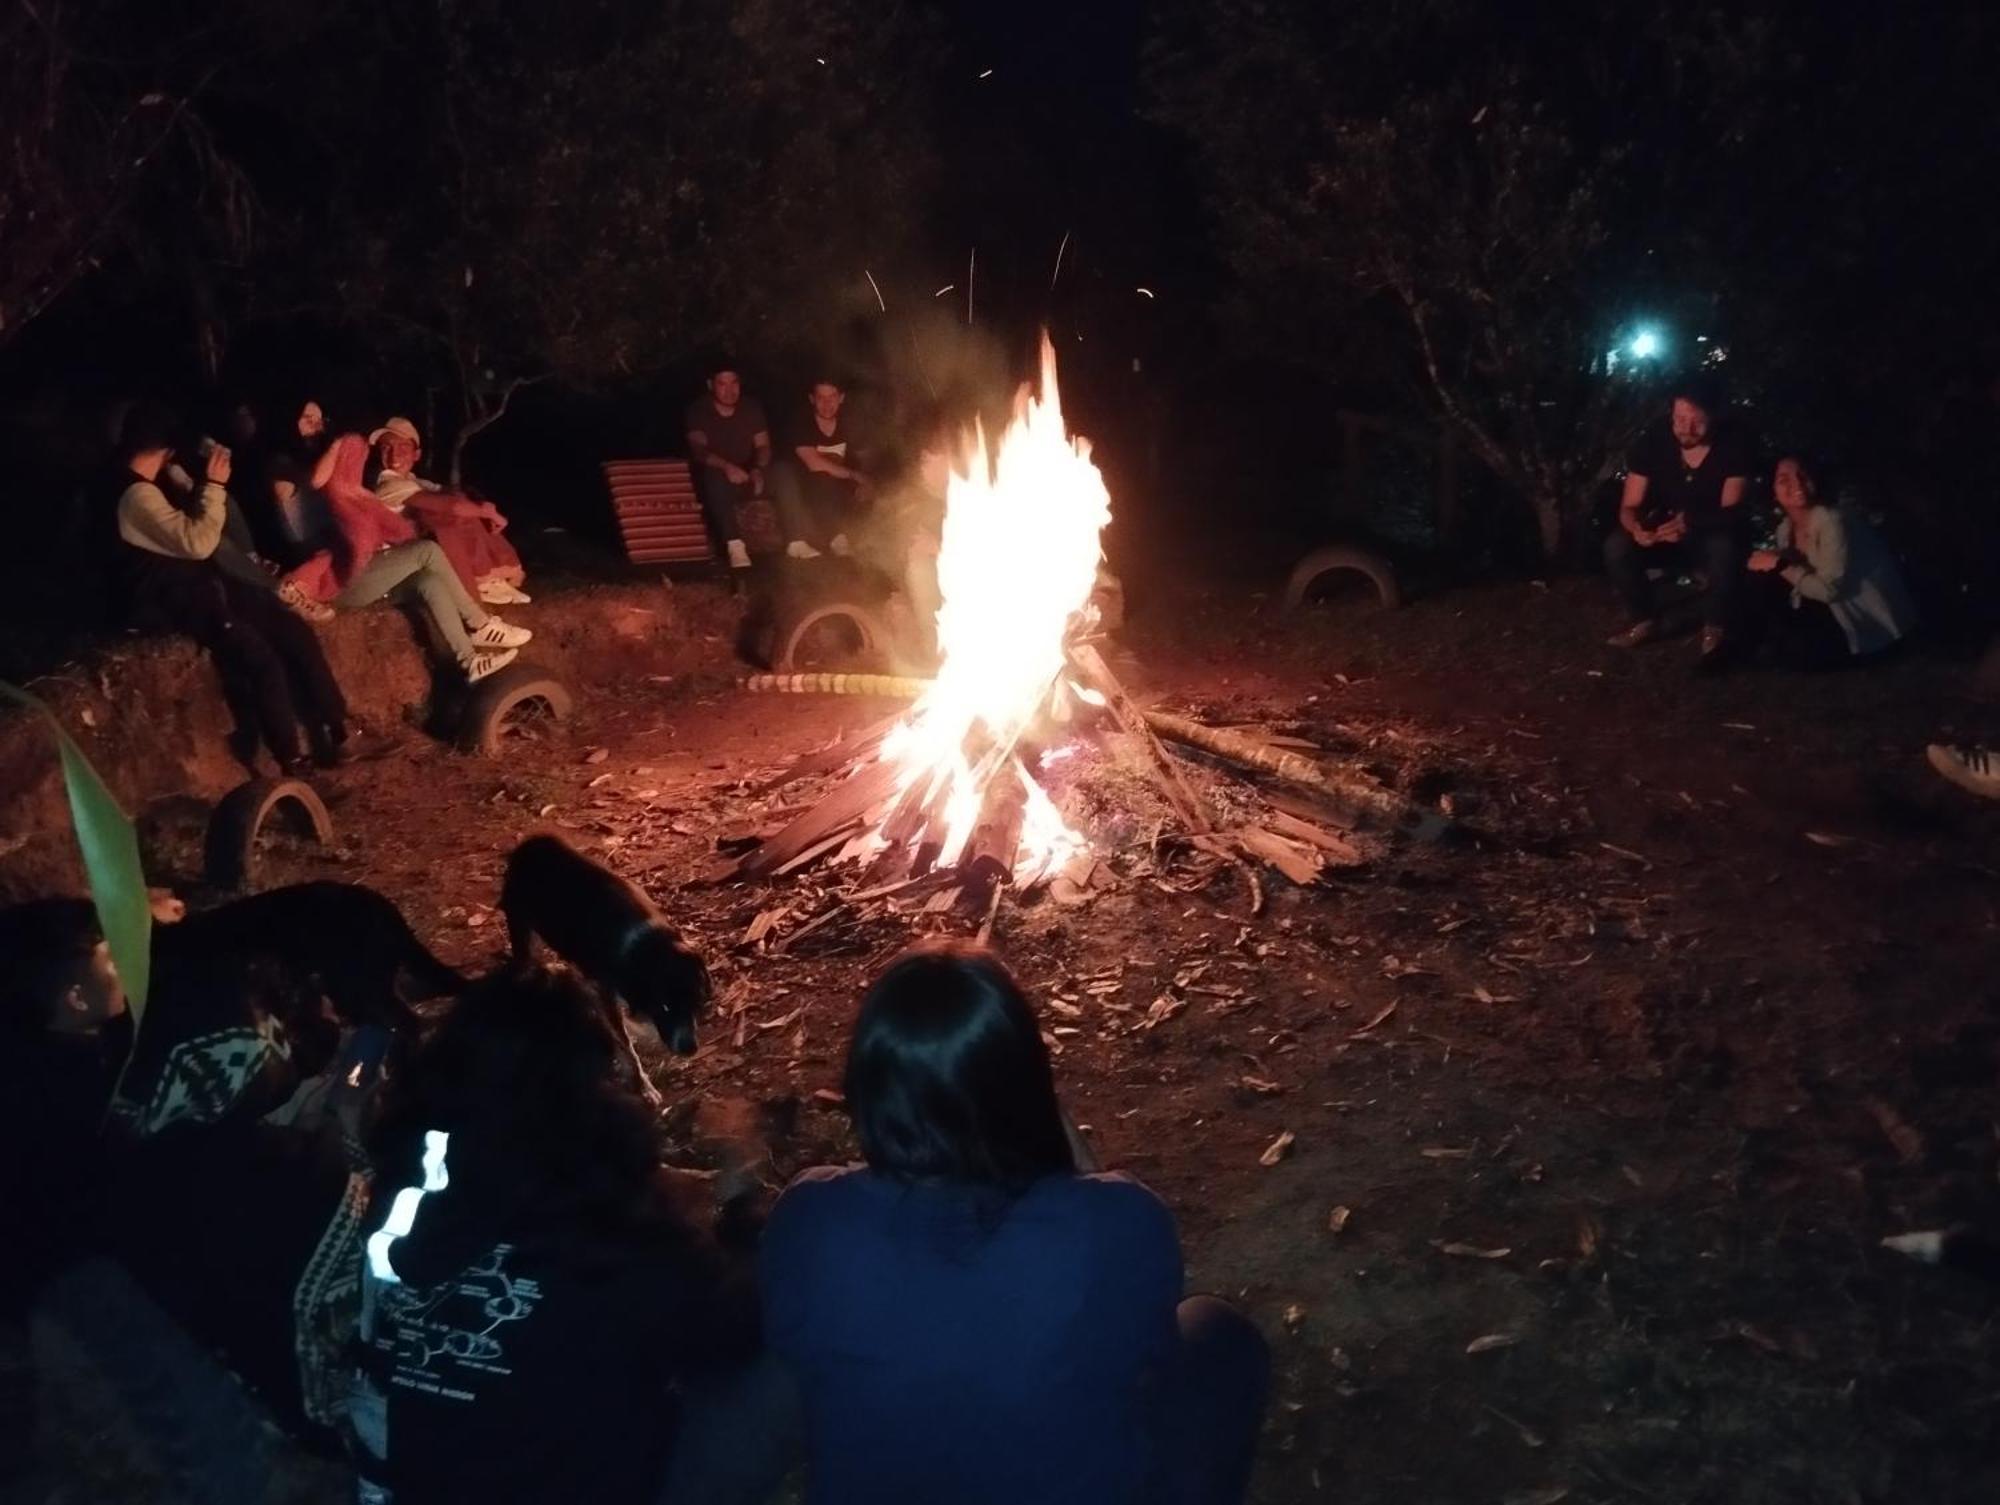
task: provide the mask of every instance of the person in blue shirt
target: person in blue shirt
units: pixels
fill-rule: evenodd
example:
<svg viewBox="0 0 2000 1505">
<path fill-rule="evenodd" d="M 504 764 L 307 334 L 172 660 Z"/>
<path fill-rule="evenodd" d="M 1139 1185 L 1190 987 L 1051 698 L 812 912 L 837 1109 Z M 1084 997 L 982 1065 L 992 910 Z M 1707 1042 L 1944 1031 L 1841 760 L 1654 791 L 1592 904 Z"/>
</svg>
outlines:
<svg viewBox="0 0 2000 1505">
<path fill-rule="evenodd" d="M 767 1343 L 797 1378 L 806 1420 L 808 1505 L 953 1501 L 958 1505 L 1240 1500 L 1245 1487 L 1268 1386 L 1269 1351 L 1249 1320 L 1213 1297 L 1182 1298 L 1182 1258 L 1171 1213 L 1149 1189 L 1123 1174 L 1099 1174 L 1058 1102 L 1049 1058 L 1029 1001 L 995 955 L 965 942 L 930 941 L 900 955 L 865 995 L 850 1049 L 844 1087 L 866 1164 L 804 1171 L 773 1208 L 759 1256 Z"/>
</svg>

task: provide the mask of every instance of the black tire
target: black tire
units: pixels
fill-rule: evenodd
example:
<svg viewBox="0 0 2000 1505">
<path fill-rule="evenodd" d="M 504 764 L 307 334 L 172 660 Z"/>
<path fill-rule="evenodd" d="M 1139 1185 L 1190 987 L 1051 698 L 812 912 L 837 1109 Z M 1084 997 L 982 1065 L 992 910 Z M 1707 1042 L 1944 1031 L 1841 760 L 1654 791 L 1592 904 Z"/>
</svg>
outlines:
<svg viewBox="0 0 2000 1505">
<path fill-rule="evenodd" d="M 258 841 L 274 818 L 302 819 L 315 842 L 324 847 L 334 838 L 331 817 L 317 793 L 303 780 L 256 778 L 239 785 L 218 803 L 210 818 L 206 834 L 204 868 L 208 881 L 224 889 L 241 890 L 255 886 L 258 875 Z"/>
<path fill-rule="evenodd" d="M 490 757 L 501 755 L 510 735 L 519 733 L 535 721 L 562 722 L 573 712 L 573 697 L 564 685 L 545 671 L 529 664 L 512 663 L 469 688 L 459 722 L 458 743 L 462 751 Z"/>
<path fill-rule="evenodd" d="M 1329 575 L 1347 571 L 1364 577 L 1372 586 L 1383 609 L 1396 609 L 1402 604 L 1401 591 L 1393 568 L 1387 560 L 1366 550 L 1347 547 L 1324 547 L 1305 555 L 1292 570 L 1285 587 L 1285 605 L 1288 610 L 1296 610 L 1311 598 L 1314 587 Z"/>
<path fill-rule="evenodd" d="M 806 672 L 823 669 L 858 671 L 878 666 L 889 634 L 874 610 L 848 601 L 829 601 L 810 606 L 780 625 L 772 667 L 779 673 Z M 831 634 L 839 640 L 829 656 L 824 640 Z"/>
</svg>

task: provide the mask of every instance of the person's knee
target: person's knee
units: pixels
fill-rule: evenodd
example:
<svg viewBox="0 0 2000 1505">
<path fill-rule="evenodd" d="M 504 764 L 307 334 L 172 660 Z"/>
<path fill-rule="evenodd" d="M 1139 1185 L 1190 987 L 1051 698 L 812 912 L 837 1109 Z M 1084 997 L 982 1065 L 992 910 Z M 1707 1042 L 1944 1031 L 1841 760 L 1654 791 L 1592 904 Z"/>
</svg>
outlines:
<svg viewBox="0 0 2000 1505">
<path fill-rule="evenodd" d="M 1269 1345 L 1253 1322 L 1233 1304 L 1211 1295 L 1199 1294 L 1184 1299 L 1177 1308 L 1177 1319 L 1183 1342 L 1206 1362 L 1222 1365 L 1243 1384 L 1261 1387 L 1267 1382 L 1271 1364 Z"/>
<path fill-rule="evenodd" d="M 1607 568 L 1615 569 L 1635 558 L 1640 545 L 1623 526 L 1616 526 L 1606 535 L 1602 547 L 1603 558 Z"/>
</svg>

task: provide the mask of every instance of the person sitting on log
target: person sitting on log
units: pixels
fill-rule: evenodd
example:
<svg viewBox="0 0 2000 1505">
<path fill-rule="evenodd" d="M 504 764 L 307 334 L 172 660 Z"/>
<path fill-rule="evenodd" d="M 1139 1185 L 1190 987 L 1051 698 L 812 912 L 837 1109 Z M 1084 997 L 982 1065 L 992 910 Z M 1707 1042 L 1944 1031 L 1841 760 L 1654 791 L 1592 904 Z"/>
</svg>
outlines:
<svg viewBox="0 0 2000 1505">
<path fill-rule="evenodd" d="M 313 553 L 290 577 L 315 597 L 343 610 L 357 609 L 385 599 L 421 609 L 469 683 L 479 682 L 512 661 L 533 631 L 504 622 L 471 598 L 436 539 L 418 537 L 412 523 L 382 504 L 363 482 L 370 446 L 359 432 L 344 432 L 328 442 L 315 461 L 306 487 L 301 488 L 296 473 L 273 471 L 274 501 L 299 529 L 300 547 Z M 298 418 L 301 436 L 317 438 L 326 428 L 320 404 L 308 401 Z"/>
<path fill-rule="evenodd" d="M 367 436 L 378 467 L 372 490 L 383 505 L 412 522 L 420 533 L 437 540 L 465 588 L 487 605 L 526 605 L 532 598 L 519 588 L 526 577 L 519 555 L 502 535 L 508 523 L 495 505 L 414 474 L 423 445 L 416 426 L 405 417 L 392 417 Z"/>
<path fill-rule="evenodd" d="M 1041 1030 L 1019 986 L 991 952 L 963 942 L 929 941 L 895 959 L 864 996 L 848 1056 L 844 1090 L 866 1164 L 804 1171 L 780 1197 L 766 1226 L 760 1261 L 768 1342 L 799 1380 L 808 1436 L 806 1499 L 814 1505 L 886 1500 L 980 1502 L 1237 1501 L 1245 1488 L 1268 1385 L 1269 1350 L 1248 1319 L 1213 1297 L 1182 1298 L 1182 1257 L 1171 1213 L 1152 1192 L 1128 1176 L 1103 1174 L 1060 1107 Z"/>
<path fill-rule="evenodd" d="M 819 542 L 839 557 L 853 553 L 851 535 L 865 515 L 874 496 L 874 481 L 860 465 L 859 447 L 843 414 L 846 394 L 837 382 L 822 376 L 809 387 L 806 402 L 785 437 L 786 452 L 770 463 L 770 487 L 791 559 L 808 560 L 820 557 Z"/>
<path fill-rule="evenodd" d="M 175 454 L 174 419 L 163 407 L 141 403 L 128 414 L 117 468 L 113 568 L 129 623 L 143 631 L 187 634 L 214 660 L 235 724 L 230 751 L 254 773 L 258 747 L 267 748 L 282 770 L 297 777 L 339 762 L 348 735 L 346 703 L 313 630 L 269 589 L 248 584 L 220 569 L 212 558 L 226 528 L 231 454 L 217 445 L 202 458 L 203 482 L 186 508 L 173 503 L 159 483 Z"/>
<path fill-rule="evenodd" d="M 1861 512 L 1824 495 L 1814 469 L 1798 455 L 1786 455 L 1773 469 L 1772 490 L 1782 512 L 1773 547 L 1751 552 L 1746 567 L 1764 586 L 1764 613 L 1778 662 L 1790 668 L 1819 669 L 1855 663 L 1896 649 L 1914 626 L 1916 611 L 1893 553 Z"/>
<path fill-rule="evenodd" d="M 706 381 L 706 393 L 693 401 L 685 412 L 684 427 L 695 488 L 712 530 L 725 547 L 731 569 L 748 569 L 751 563 L 739 520 L 738 505 L 763 494 L 772 456 L 768 419 L 760 402 L 744 394 L 741 376 L 732 361 L 717 359 Z"/>
</svg>

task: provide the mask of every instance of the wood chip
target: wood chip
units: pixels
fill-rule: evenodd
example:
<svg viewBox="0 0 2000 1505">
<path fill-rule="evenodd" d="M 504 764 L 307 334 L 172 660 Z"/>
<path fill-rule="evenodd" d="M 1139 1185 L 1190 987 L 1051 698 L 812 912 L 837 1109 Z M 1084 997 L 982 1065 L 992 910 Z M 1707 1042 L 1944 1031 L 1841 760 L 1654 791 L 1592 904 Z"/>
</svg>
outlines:
<svg viewBox="0 0 2000 1505">
<path fill-rule="evenodd" d="M 588 752 L 582 761 L 588 765 L 602 764 L 607 760 L 609 753 L 607 748 L 597 747 Z"/>
<path fill-rule="evenodd" d="M 1433 1241 L 1433 1246 L 1440 1253 L 1448 1256 L 1493 1261 L 1508 1258 L 1512 1252 L 1510 1247 L 1485 1248 L 1455 1241 Z"/>
<path fill-rule="evenodd" d="M 1245 1074 L 1239 1078 L 1239 1084 L 1246 1089 L 1259 1095 L 1270 1096 L 1280 1095 L 1286 1090 L 1281 1084 L 1261 1077 Z"/>
<path fill-rule="evenodd" d="M 1437 1160 L 1460 1160 L 1470 1158 L 1472 1151 L 1469 1147 L 1428 1147 L 1421 1150 L 1420 1154 L 1425 1158 Z"/>
<path fill-rule="evenodd" d="M 1862 1099 L 1862 1105 L 1875 1119 L 1884 1134 L 1896 1151 L 1903 1164 L 1912 1164 L 1923 1156 L 1925 1148 L 1923 1137 L 1893 1107 L 1879 1098 L 1872 1096 Z"/>
<path fill-rule="evenodd" d="M 1336 1236 L 1343 1233 L 1351 1218 L 1351 1209 L 1344 1205 L 1337 1205 L 1329 1212 L 1328 1225 L 1329 1231 Z"/>
<path fill-rule="evenodd" d="M 1465 1350 L 1468 1355 L 1472 1355 L 1514 1347 L 1522 1341 L 1519 1334 L 1501 1332 L 1486 1334 L 1471 1341 Z"/>
<path fill-rule="evenodd" d="M 1259 1158 L 1259 1163 L 1266 1167 L 1274 1167 L 1288 1156 L 1295 1142 L 1295 1135 L 1291 1130 L 1285 1130 L 1263 1151 Z"/>
</svg>

